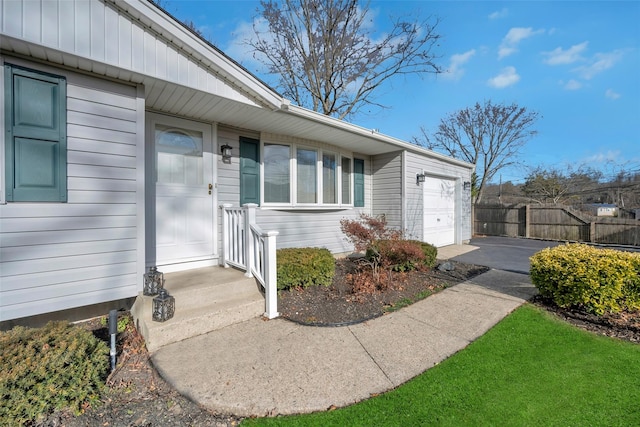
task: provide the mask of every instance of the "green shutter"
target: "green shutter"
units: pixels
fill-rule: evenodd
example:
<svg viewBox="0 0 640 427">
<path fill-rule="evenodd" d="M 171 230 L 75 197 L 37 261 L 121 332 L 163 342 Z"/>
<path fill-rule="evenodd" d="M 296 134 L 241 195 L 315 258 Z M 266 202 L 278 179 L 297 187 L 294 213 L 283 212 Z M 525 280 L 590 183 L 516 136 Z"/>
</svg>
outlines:
<svg viewBox="0 0 640 427">
<path fill-rule="evenodd" d="M 259 141 L 240 137 L 240 206 L 249 203 L 260 204 L 260 169 L 259 146 Z"/>
<path fill-rule="evenodd" d="M 66 134 L 66 82 L 64 78 L 47 74 L 31 71 L 5 64 L 5 111 L 6 145 L 5 149 L 6 197 L 7 201 L 32 201 L 41 202 L 52 201 L 65 202 L 67 198 L 67 157 Z"/>
<path fill-rule="evenodd" d="M 360 159 L 354 159 L 354 207 L 364 207 L 365 205 L 364 175 L 364 160 Z"/>
</svg>

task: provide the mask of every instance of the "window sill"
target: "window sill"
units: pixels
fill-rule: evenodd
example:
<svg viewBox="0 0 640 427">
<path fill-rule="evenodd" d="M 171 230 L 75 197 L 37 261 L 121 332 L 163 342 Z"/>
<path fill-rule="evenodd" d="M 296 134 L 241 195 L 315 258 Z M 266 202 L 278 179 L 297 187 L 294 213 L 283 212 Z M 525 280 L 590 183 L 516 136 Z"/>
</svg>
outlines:
<svg viewBox="0 0 640 427">
<path fill-rule="evenodd" d="M 290 205 L 261 205 L 258 209 L 265 210 L 290 211 L 295 212 L 299 212 L 306 211 L 304 212 L 323 211 L 340 211 L 351 210 L 355 207 L 351 205 L 300 205 L 296 206 Z"/>
</svg>

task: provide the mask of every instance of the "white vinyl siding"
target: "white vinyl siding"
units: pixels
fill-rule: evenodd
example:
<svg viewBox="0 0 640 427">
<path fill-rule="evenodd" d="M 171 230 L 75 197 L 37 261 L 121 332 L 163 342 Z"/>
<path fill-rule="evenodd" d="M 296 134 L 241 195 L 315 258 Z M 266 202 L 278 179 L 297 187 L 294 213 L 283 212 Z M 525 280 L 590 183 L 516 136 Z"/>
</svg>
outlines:
<svg viewBox="0 0 640 427">
<path fill-rule="evenodd" d="M 396 152 L 372 157 L 372 188 L 373 192 L 372 209 L 372 215 L 384 215 L 389 226 L 398 229 L 403 229 L 402 218 L 403 183 L 402 174 L 402 152 Z"/>
<path fill-rule="evenodd" d="M 421 172 L 430 177 L 446 179 L 455 181 L 456 191 L 455 205 L 456 243 L 461 243 L 471 238 L 471 202 L 470 193 L 464 195 L 462 189 L 463 182 L 471 180 L 471 169 L 424 156 L 413 152 L 405 152 L 404 156 L 405 160 L 404 185 L 405 196 L 404 201 L 404 226 L 408 234 L 422 240 L 423 236 L 423 223 L 424 209 L 428 209 L 424 202 L 424 192 L 423 185 L 416 184 L 416 175 Z"/>
<path fill-rule="evenodd" d="M 340 228 L 340 220 L 346 218 L 357 219 L 360 211 L 356 209 L 333 211 L 307 211 L 267 210 L 259 209 L 256 214 L 258 225 L 264 230 L 278 230 L 277 243 L 277 248 L 298 247 L 318 247 L 325 248 L 336 254 L 353 251 L 353 247 L 346 239 Z"/>
<path fill-rule="evenodd" d="M 40 59 L 116 78 L 138 82 L 136 74 L 142 74 L 251 105 L 257 105 L 256 101 L 234 88 L 229 82 L 257 90 L 269 102 L 274 102 L 273 93 L 246 77 L 244 72 L 220 53 L 212 55 L 208 45 L 146 1 L 126 3 L 122 1 L 88 0 L 7 0 L 0 3 L 0 32 L 7 37 L 3 40 L 8 49 Z M 184 92 L 165 101 L 175 103 L 181 95 L 192 97 L 195 93 Z M 45 48 L 34 48 L 21 41 L 38 44 Z M 128 71 L 115 72 L 113 67 Z M 152 22 L 142 14 L 154 17 Z"/>
<path fill-rule="evenodd" d="M 43 71 L 54 72 L 67 77 L 68 183 L 68 202 L 64 204 L 38 203 L 11 203 L 0 206 L 0 321 L 131 297 L 137 294 L 140 281 L 138 260 L 144 258 L 139 256 L 140 212 L 137 203 L 142 197 L 137 169 L 139 152 L 137 145 L 140 140 L 136 121 L 139 114 L 139 105 L 136 88 L 63 71 L 34 65 Z"/>
</svg>

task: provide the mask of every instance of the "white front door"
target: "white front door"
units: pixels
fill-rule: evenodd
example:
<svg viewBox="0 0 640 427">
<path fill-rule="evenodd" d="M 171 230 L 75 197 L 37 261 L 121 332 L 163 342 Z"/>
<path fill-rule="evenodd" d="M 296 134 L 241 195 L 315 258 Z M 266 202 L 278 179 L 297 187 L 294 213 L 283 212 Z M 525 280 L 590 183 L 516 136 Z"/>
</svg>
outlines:
<svg viewBox="0 0 640 427">
<path fill-rule="evenodd" d="M 212 148 L 212 126 L 207 124 L 158 115 L 154 115 L 152 121 L 155 152 L 155 217 L 156 265 L 162 265 L 212 260 L 215 254 L 214 226 L 216 219 L 214 205 L 215 199 L 214 188 L 214 154 Z"/>
<path fill-rule="evenodd" d="M 430 177 L 427 176 L 424 183 L 424 193 L 423 221 L 424 227 L 423 240 L 437 247 L 455 244 L 455 180 Z"/>
</svg>

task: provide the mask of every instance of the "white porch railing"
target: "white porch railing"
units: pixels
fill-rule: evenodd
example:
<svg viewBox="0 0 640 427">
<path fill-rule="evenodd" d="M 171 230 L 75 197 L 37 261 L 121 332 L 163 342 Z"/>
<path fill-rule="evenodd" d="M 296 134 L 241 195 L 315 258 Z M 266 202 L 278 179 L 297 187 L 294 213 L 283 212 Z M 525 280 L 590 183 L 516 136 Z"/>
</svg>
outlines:
<svg viewBox="0 0 640 427">
<path fill-rule="evenodd" d="M 265 290 L 265 317 L 272 319 L 279 316 L 277 309 L 277 280 L 276 257 L 276 241 L 277 231 L 263 232 L 256 223 L 256 204 L 247 204 L 242 207 L 233 207 L 229 204 L 223 204 L 222 209 L 222 252 L 223 262 L 225 267 L 233 266 L 246 271 L 245 275 L 249 277 L 255 277 Z"/>
</svg>

